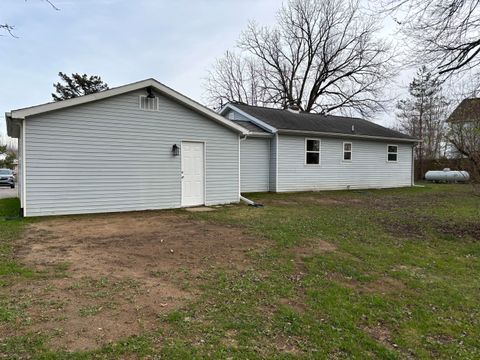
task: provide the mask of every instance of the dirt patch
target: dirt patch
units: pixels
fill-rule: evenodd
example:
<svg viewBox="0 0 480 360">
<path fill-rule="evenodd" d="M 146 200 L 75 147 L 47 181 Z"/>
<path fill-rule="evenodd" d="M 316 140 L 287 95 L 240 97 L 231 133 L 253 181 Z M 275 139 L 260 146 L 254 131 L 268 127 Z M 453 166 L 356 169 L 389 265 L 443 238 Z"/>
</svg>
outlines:
<svg viewBox="0 0 480 360">
<path fill-rule="evenodd" d="M 197 294 L 199 284 L 203 275 L 216 268 L 231 270 L 248 268 L 250 263 L 248 253 L 258 250 L 259 245 L 253 237 L 247 235 L 238 227 L 218 225 L 191 219 L 187 215 L 176 212 L 141 212 L 57 218 L 34 223 L 29 226 L 16 254 L 20 262 L 49 274 L 55 272 L 56 276 L 46 275 L 44 279 L 21 283 L 8 289 L 9 297 L 25 303 L 25 316 L 16 323 L 0 328 L 0 332 L 19 334 L 30 332 L 39 332 L 52 336 L 51 344 L 69 350 L 91 349 L 126 336 L 137 334 L 154 327 L 159 316 L 182 305 Z M 58 275 L 58 268 L 64 268 L 65 275 Z"/>
<path fill-rule="evenodd" d="M 301 203 L 303 204 L 326 205 L 341 206 L 346 205 L 357 204 L 361 204 L 365 201 L 362 199 L 351 197 L 327 197 L 319 195 L 308 195 L 298 194 L 294 199 L 290 198 L 286 199 L 269 199 L 267 203 L 270 205 L 297 205 Z"/>
<path fill-rule="evenodd" d="M 301 350 L 299 348 L 298 344 L 301 343 L 301 339 L 295 336 L 291 336 L 277 335 L 271 340 L 276 350 L 283 353 L 291 355 L 297 355 L 301 354 Z"/>
<path fill-rule="evenodd" d="M 296 256 L 301 258 L 311 256 L 317 254 L 328 252 L 332 252 L 337 250 L 337 247 L 333 244 L 329 242 L 319 239 L 313 238 L 315 239 L 306 239 L 303 245 L 292 248 L 291 250 Z"/>
<path fill-rule="evenodd" d="M 405 284 L 399 280 L 389 277 L 382 277 L 376 280 L 369 282 L 361 282 L 341 275 L 337 273 L 330 273 L 326 276 L 329 280 L 337 282 L 348 288 L 361 292 L 366 293 L 389 294 L 395 294 L 406 289 Z"/>
<path fill-rule="evenodd" d="M 352 197 L 330 198 L 322 197 L 318 197 L 312 196 L 314 197 L 306 197 L 305 199 L 310 202 L 321 205 L 342 205 L 361 204 L 365 201 L 364 200 L 357 198 Z"/>
<path fill-rule="evenodd" d="M 38 268 L 57 263 L 68 263 L 71 276 L 76 277 L 112 275 L 137 279 L 159 279 L 151 276 L 152 272 L 158 274 L 175 272 L 179 270 L 188 271 L 194 274 L 200 271 L 220 265 L 235 268 L 243 268 L 248 262 L 244 253 L 256 245 L 253 238 L 245 234 L 237 227 L 225 225 L 217 225 L 191 219 L 186 215 L 170 212 L 148 212 L 144 213 L 129 213 L 52 219 L 31 225 L 17 254 L 23 262 Z"/>
<path fill-rule="evenodd" d="M 305 312 L 306 308 L 306 306 L 304 302 L 304 298 L 296 298 L 290 299 L 286 298 L 282 298 L 278 301 L 281 305 L 294 311 L 301 314 Z"/>
<path fill-rule="evenodd" d="M 383 277 L 379 279 L 361 286 L 360 287 L 361 290 L 366 292 L 386 294 L 392 293 L 396 293 L 405 289 L 406 288 L 405 284 L 401 281 L 397 279 L 389 277 Z"/>
<path fill-rule="evenodd" d="M 295 273 L 289 276 L 288 280 L 294 283 L 300 284 L 303 279 L 309 271 L 305 260 L 310 257 L 324 253 L 333 252 L 337 250 L 337 247 L 333 244 L 323 240 L 317 238 L 313 238 L 304 240 L 301 246 L 298 246 L 288 249 L 289 253 L 293 254 L 294 258 Z"/>
<path fill-rule="evenodd" d="M 378 220 L 386 232 L 396 237 L 411 238 L 421 238 L 425 237 L 426 233 L 424 227 L 425 222 L 420 219 L 412 220 L 414 219 L 409 219 L 406 214 L 402 219 L 384 218 L 379 218 Z"/>
<path fill-rule="evenodd" d="M 443 223 L 437 222 L 436 227 L 440 232 L 444 234 L 453 236 L 457 238 L 461 238 L 470 237 L 478 242 L 480 239 L 480 223 L 472 223 L 474 222 L 463 224 L 445 222 L 441 222 Z"/>
<path fill-rule="evenodd" d="M 378 323 L 378 324 L 370 326 L 366 326 L 362 328 L 363 331 L 371 337 L 383 345 L 384 345 L 390 348 L 395 348 L 398 346 L 397 345 L 393 343 L 391 334 L 390 330 L 380 323 Z"/>
</svg>

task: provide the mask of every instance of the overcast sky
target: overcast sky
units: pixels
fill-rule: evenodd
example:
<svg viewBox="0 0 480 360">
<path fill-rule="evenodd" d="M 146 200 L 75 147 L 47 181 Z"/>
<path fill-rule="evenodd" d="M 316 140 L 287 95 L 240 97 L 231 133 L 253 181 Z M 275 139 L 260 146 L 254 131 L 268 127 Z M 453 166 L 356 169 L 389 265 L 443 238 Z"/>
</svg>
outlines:
<svg viewBox="0 0 480 360">
<path fill-rule="evenodd" d="M 4 112 L 14 109 L 51 101 L 52 84 L 57 81 L 59 71 L 70 73 L 75 72 L 99 75 L 112 87 L 152 77 L 197 101 L 203 102 L 204 96 L 203 83 L 209 68 L 215 59 L 234 46 L 240 33 L 246 26 L 249 20 L 255 20 L 262 24 L 272 24 L 275 20 L 275 12 L 281 5 L 281 0 L 102 0 L 52 0 L 61 10 L 53 10 L 44 0 L 1 0 L 0 22 L 14 25 L 16 38 L 0 36 L 0 111 L 2 115 L 0 133 L 5 133 Z M 391 88 L 386 90 L 391 95 L 403 94 L 410 78 L 404 73 Z M 392 114 L 378 114 L 374 120 L 382 124 L 392 125 Z M 392 29 L 386 24 L 385 33 L 391 33 Z"/>
</svg>

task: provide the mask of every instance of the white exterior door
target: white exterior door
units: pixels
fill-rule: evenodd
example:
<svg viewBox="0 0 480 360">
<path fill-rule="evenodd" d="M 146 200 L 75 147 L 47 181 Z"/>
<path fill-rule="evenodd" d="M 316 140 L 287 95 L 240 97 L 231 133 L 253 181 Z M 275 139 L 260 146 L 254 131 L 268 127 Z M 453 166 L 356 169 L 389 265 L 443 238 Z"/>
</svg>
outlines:
<svg viewBox="0 0 480 360">
<path fill-rule="evenodd" d="M 182 206 L 191 206 L 204 205 L 205 201 L 204 196 L 204 150 L 204 144 L 199 142 L 182 142 L 181 151 L 182 175 Z"/>
</svg>

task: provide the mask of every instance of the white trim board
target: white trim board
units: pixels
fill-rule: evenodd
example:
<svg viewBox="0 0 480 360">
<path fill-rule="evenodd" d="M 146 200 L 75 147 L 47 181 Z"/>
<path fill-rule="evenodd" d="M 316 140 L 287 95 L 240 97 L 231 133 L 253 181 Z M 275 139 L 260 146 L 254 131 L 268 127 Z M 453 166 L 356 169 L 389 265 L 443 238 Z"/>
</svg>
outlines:
<svg viewBox="0 0 480 360">
<path fill-rule="evenodd" d="M 422 140 L 399 138 L 386 137 L 366 135 L 350 134 L 337 133 L 325 132 L 309 131 L 301 130 L 289 130 L 279 129 L 277 133 L 281 135 L 310 136 L 327 137 L 334 138 L 357 139 L 374 140 L 387 141 L 391 141 L 407 143 L 415 143 L 422 142 Z"/>
<path fill-rule="evenodd" d="M 26 216 L 27 207 L 26 204 L 26 140 L 25 136 L 26 132 L 26 123 L 24 120 L 21 122 L 22 140 L 22 191 L 23 199 L 22 203 L 23 207 L 23 216 Z"/>
<path fill-rule="evenodd" d="M 181 172 L 181 177 L 180 181 L 181 187 L 181 192 L 180 207 L 203 206 L 207 205 L 207 190 L 206 192 L 207 184 L 207 167 L 206 160 L 207 162 L 206 152 L 207 142 L 199 140 L 181 140 L 180 144 L 181 150 L 180 149 Z M 183 183 L 184 166 L 183 155 L 183 147 L 185 143 L 191 143 L 202 144 L 202 148 L 203 154 L 202 153 L 203 161 L 203 203 L 199 204 L 185 204 L 184 198 Z"/>
<path fill-rule="evenodd" d="M 231 104 L 226 104 L 221 110 L 220 108 L 219 114 L 222 115 L 224 114 L 225 110 L 229 109 L 237 112 L 246 118 L 265 130 L 269 131 L 272 133 L 276 133 L 277 129 L 274 127 L 266 123 L 247 113 L 243 111 Z"/>
</svg>

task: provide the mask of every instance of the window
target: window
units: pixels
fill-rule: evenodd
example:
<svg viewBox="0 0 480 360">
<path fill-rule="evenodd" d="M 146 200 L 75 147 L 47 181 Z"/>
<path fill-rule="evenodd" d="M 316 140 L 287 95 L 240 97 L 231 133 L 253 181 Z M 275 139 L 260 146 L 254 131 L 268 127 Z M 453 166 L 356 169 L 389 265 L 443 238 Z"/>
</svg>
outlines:
<svg viewBox="0 0 480 360">
<path fill-rule="evenodd" d="M 398 146 L 396 145 L 388 145 L 387 148 L 387 161 L 390 162 L 397 162 L 398 158 Z"/>
<path fill-rule="evenodd" d="M 235 113 L 232 111 L 231 110 L 228 114 L 228 119 L 233 120 L 235 120 Z"/>
<path fill-rule="evenodd" d="M 158 99 L 157 97 L 150 98 L 146 96 L 141 95 L 139 99 L 140 103 L 139 102 L 140 109 L 148 111 L 157 111 L 159 110 L 159 106 Z"/>
<path fill-rule="evenodd" d="M 344 142 L 343 145 L 343 161 L 351 161 L 352 159 L 352 143 L 350 142 Z"/>
<path fill-rule="evenodd" d="M 316 165 L 320 164 L 320 140 L 318 139 L 306 139 L 305 150 L 306 148 L 306 154 L 305 163 L 308 165 Z"/>
</svg>

